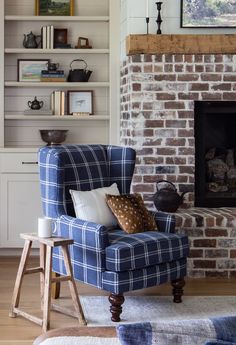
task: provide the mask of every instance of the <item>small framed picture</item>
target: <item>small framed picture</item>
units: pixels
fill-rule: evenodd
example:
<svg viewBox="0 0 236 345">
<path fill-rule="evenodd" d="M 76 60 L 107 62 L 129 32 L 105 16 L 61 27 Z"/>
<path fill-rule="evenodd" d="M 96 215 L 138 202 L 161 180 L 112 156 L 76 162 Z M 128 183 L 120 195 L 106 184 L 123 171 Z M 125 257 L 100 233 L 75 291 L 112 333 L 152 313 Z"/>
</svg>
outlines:
<svg viewBox="0 0 236 345">
<path fill-rule="evenodd" d="M 74 14 L 74 0 L 55 0 L 51 1 L 43 0 L 35 0 L 35 14 L 41 16 L 73 16 Z"/>
<path fill-rule="evenodd" d="M 71 90 L 73 91 L 68 91 L 67 96 L 68 111 L 68 115 L 76 115 L 85 114 L 92 115 L 93 113 L 93 91 L 79 91 Z"/>
<path fill-rule="evenodd" d="M 48 64 L 50 63 L 50 59 L 18 59 L 17 62 L 17 76 L 18 76 L 17 80 L 20 82 L 40 82 L 41 78 L 41 71 L 43 70 L 47 70 L 48 68 Z"/>
<path fill-rule="evenodd" d="M 56 48 L 65 47 L 67 44 L 67 34 L 68 36 L 67 29 L 65 28 L 59 28 L 61 29 L 54 28 L 54 48 Z"/>
<path fill-rule="evenodd" d="M 181 0 L 181 28 L 202 28 L 206 27 L 219 28 L 236 28 L 236 23 L 235 19 L 236 15 L 236 4 L 235 0 L 231 1 L 227 0 L 212 0 L 208 1 L 194 0 L 194 4 L 192 0 Z"/>
</svg>

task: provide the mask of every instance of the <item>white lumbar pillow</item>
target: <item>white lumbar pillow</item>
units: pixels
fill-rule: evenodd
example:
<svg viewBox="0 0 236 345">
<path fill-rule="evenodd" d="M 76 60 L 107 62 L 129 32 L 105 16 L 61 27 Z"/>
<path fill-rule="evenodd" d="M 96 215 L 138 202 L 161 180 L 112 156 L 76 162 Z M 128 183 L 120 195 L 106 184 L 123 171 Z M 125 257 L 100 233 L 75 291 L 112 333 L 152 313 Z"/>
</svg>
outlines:
<svg viewBox="0 0 236 345">
<path fill-rule="evenodd" d="M 117 225 L 117 220 L 106 203 L 105 199 L 105 195 L 108 194 L 116 195 L 120 195 L 116 182 L 110 186 L 101 188 L 94 189 L 90 191 L 80 191 L 70 190 L 70 194 L 71 194 L 75 211 L 76 217 L 84 220 L 93 222 L 104 225 L 108 227 Z"/>
</svg>

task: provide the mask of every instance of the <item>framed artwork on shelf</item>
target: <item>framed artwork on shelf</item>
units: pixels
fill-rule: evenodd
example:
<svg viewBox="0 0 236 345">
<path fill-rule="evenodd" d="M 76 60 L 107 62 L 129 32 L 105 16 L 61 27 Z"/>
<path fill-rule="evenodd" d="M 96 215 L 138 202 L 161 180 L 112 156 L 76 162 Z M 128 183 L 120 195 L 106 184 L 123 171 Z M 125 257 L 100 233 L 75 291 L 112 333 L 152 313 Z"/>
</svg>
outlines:
<svg viewBox="0 0 236 345">
<path fill-rule="evenodd" d="M 78 91 L 72 90 L 67 92 L 68 116 L 69 115 L 92 115 L 93 113 L 93 91 L 83 91 L 85 90 Z"/>
<path fill-rule="evenodd" d="M 17 81 L 22 82 L 40 82 L 41 76 L 41 71 L 43 70 L 47 70 L 48 66 L 48 63 L 50 63 L 50 59 L 18 59 L 17 62 Z"/>
<path fill-rule="evenodd" d="M 54 28 L 54 48 L 67 48 L 70 46 L 67 43 L 68 30 L 66 28 L 62 28 L 58 29 L 59 28 Z"/>
<path fill-rule="evenodd" d="M 236 28 L 236 1 L 222 0 L 204 0 L 206 1 L 198 0 L 181 0 L 181 28 L 202 28 L 206 27 L 213 28 Z"/>
<path fill-rule="evenodd" d="M 35 0 L 35 14 L 41 16 L 73 16 L 74 14 L 74 0 L 52 0 L 54 1 L 48 0 Z"/>
</svg>

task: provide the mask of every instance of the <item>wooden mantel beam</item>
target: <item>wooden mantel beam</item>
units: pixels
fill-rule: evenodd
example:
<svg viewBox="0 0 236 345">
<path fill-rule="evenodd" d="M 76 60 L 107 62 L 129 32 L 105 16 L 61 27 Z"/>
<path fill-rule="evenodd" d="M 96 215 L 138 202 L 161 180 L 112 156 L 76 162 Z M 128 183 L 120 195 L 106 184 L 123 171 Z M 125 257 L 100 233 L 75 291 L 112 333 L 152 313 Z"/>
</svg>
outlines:
<svg viewBox="0 0 236 345">
<path fill-rule="evenodd" d="M 214 54 L 236 54 L 236 34 L 206 35 L 197 35 L 199 34 L 191 35 L 180 34 L 176 35 L 172 34 L 172 35 L 163 34 L 159 35 L 155 34 L 144 34 L 142 35 L 131 35 L 127 36 L 126 41 L 126 51 L 127 55 L 144 54 Z"/>
</svg>

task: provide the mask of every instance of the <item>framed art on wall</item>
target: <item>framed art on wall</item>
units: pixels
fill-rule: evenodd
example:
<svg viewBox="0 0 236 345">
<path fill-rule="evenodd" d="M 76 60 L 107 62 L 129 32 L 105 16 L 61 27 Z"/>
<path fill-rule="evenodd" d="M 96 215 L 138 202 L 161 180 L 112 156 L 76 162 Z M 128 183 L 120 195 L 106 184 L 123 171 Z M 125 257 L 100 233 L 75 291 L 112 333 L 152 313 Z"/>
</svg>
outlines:
<svg viewBox="0 0 236 345">
<path fill-rule="evenodd" d="M 45 16 L 73 16 L 74 14 L 74 0 L 35 0 L 35 13 L 36 15 Z"/>
<path fill-rule="evenodd" d="M 18 59 L 17 62 L 17 80 L 20 82 L 40 82 L 41 78 L 41 71 L 43 70 L 47 70 L 50 59 Z"/>
<path fill-rule="evenodd" d="M 72 90 L 74 91 L 68 91 L 67 95 L 68 109 L 68 114 L 70 115 L 85 114 L 92 115 L 93 113 L 93 91 L 78 91 Z"/>
<path fill-rule="evenodd" d="M 205 27 L 214 28 L 236 28 L 236 0 L 226 0 L 181 0 L 181 28 L 201 28 Z"/>
</svg>

